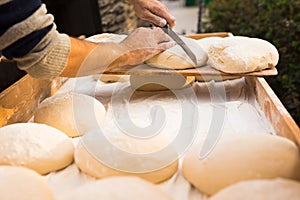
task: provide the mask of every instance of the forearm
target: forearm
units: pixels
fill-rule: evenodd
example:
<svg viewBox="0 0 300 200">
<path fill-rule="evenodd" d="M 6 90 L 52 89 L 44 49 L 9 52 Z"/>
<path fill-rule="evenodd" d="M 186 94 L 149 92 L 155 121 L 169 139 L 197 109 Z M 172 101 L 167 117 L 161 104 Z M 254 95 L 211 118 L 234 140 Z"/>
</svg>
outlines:
<svg viewBox="0 0 300 200">
<path fill-rule="evenodd" d="M 94 74 L 98 74 L 104 72 L 107 68 L 112 66 L 116 67 L 117 63 L 113 61 L 116 61 L 126 50 L 120 44 L 112 43 L 98 43 L 98 44 L 73 38 L 71 38 L 71 48 L 67 64 L 60 75 L 60 76 L 71 77 L 77 77 L 89 75 Z"/>
</svg>

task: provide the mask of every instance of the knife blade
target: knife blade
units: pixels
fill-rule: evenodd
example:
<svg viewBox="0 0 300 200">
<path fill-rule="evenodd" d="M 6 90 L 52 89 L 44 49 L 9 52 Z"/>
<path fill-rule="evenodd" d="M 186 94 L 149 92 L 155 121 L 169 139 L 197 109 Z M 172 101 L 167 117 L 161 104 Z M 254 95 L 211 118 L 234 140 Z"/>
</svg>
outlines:
<svg viewBox="0 0 300 200">
<path fill-rule="evenodd" d="M 196 67 L 197 65 L 197 59 L 195 55 L 190 49 L 178 35 L 169 27 L 169 24 L 166 24 L 163 28 L 162 26 L 162 30 L 172 38 L 185 52 L 193 62 L 195 65 Z"/>
</svg>

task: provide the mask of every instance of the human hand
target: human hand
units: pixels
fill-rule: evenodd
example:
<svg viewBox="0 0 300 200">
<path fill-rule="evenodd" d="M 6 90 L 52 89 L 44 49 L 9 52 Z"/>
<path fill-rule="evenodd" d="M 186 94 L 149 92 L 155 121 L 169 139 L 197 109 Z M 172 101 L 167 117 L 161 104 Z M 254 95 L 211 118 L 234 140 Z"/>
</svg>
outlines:
<svg viewBox="0 0 300 200">
<path fill-rule="evenodd" d="M 137 16 L 143 19 L 148 21 L 154 25 L 161 27 L 165 26 L 167 22 L 168 22 L 171 28 L 175 25 L 175 18 L 169 14 L 167 7 L 157 0 L 127 0 L 129 1 L 133 4 L 135 12 L 136 12 Z"/>
<path fill-rule="evenodd" d="M 119 57 L 110 64 L 105 70 L 109 70 L 118 67 L 129 65 L 136 65 L 140 64 L 161 52 L 170 48 L 174 46 L 175 42 L 171 40 L 171 38 L 163 32 L 161 28 L 152 28 L 154 29 L 146 28 L 138 28 L 133 32 L 119 44 L 118 51 L 121 52 Z"/>
</svg>

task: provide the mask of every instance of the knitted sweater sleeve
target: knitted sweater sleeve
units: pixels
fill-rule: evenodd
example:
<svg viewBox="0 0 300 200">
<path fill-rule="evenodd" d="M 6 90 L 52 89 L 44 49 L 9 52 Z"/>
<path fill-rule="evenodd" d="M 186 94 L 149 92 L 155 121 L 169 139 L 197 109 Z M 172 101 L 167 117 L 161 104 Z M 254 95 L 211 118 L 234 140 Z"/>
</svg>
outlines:
<svg viewBox="0 0 300 200">
<path fill-rule="evenodd" d="M 17 61 L 18 67 L 26 72 L 33 77 L 50 79 L 58 76 L 62 72 L 68 61 L 68 57 L 70 52 L 70 39 L 67 35 L 58 33 L 55 25 L 53 22 L 53 16 L 47 13 L 45 5 L 41 3 L 41 0 L 0 0 L 0 50 L 6 58 Z"/>
</svg>

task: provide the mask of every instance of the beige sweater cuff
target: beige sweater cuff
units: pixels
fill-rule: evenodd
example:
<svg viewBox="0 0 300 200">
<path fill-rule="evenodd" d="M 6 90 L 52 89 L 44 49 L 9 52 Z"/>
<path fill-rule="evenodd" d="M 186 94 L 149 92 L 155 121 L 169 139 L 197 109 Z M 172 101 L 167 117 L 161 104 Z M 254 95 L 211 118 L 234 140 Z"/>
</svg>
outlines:
<svg viewBox="0 0 300 200">
<path fill-rule="evenodd" d="M 53 28 L 43 39 L 28 55 L 23 58 L 17 58 L 19 68 L 26 71 L 29 75 L 35 78 L 52 79 L 58 76 L 63 70 L 63 69 L 67 64 L 70 51 L 70 37 L 64 34 L 60 34 Z"/>
</svg>

